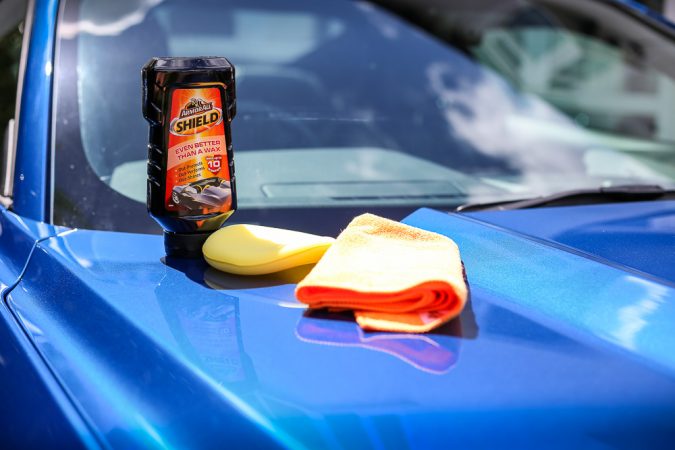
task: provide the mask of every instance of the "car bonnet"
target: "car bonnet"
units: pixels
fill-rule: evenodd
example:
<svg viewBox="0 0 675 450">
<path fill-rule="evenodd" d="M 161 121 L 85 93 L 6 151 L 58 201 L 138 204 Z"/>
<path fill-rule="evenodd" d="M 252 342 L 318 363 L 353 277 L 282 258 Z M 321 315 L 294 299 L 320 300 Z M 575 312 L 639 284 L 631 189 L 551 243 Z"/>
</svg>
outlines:
<svg viewBox="0 0 675 450">
<path fill-rule="evenodd" d="M 294 283 L 302 273 L 250 278 L 227 276 L 198 261 L 166 260 L 160 236 L 81 230 L 67 231 L 37 244 L 18 286 L 9 293 L 8 302 L 25 331 L 102 446 L 200 448 L 273 446 L 321 448 L 446 448 L 454 442 L 463 447 L 527 446 L 662 445 L 674 439 L 675 395 L 675 333 L 675 287 L 667 281 L 544 238 L 527 235 L 471 217 L 422 209 L 404 219 L 406 223 L 450 236 L 461 249 L 471 291 L 470 300 L 460 318 L 429 334 L 362 333 L 348 314 L 310 313 L 294 299 Z"/>
</svg>

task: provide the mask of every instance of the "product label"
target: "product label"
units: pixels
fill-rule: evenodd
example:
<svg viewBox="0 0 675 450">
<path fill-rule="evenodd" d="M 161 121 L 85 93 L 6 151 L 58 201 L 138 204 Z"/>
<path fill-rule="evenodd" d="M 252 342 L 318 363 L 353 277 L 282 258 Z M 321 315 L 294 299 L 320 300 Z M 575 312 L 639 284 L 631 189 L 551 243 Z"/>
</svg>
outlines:
<svg viewBox="0 0 675 450">
<path fill-rule="evenodd" d="M 202 214 L 217 212 L 226 212 L 231 209 L 232 195 L 228 162 L 223 111 L 220 92 L 217 87 L 190 89 L 177 89 L 172 92 L 171 103 L 168 147 L 166 190 L 166 208 L 172 211 L 187 210 Z"/>
</svg>

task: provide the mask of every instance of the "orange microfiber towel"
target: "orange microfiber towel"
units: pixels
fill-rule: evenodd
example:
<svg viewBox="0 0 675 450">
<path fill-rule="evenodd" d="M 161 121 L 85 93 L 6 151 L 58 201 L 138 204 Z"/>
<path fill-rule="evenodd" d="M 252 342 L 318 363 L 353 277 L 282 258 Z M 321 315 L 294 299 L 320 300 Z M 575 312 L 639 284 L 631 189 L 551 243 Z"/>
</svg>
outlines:
<svg viewBox="0 0 675 450">
<path fill-rule="evenodd" d="M 406 332 L 427 332 L 459 315 L 466 301 L 467 293 L 459 251 L 455 243 L 447 237 L 396 222 L 370 214 L 365 214 L 355 218 L 341 234 L 309 274 L 298 285 L 295 292 L 297 299 L 313 308 L 353 309 L 359 326 L 367 330 Z"/>
</svg>

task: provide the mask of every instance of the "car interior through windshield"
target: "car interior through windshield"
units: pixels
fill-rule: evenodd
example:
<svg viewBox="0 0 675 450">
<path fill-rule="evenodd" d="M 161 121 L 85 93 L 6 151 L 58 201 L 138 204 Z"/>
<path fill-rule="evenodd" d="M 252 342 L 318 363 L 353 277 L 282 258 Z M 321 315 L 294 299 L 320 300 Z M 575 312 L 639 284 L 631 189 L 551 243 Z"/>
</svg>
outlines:
<svg viewBox="0 0 675 450">
<path fill-rule="evenodd" d="M 237 115 L 232 125 L 236 165 L 239 211 L 232 219 L 318 232 L 336 232 L 337 219 L 328 219 L 327 210 L 347 219 L 362 211 L 381 212 L 397 220 L 422 205 L 450 211 L 463 203 L 526 198 L 566 190 L 639 183 L 674 185 L 675 89 L 672 70 L 661 62 L 675 60 L 672 33 L 657 32 L 627 17 L 625 12 L 600 3 L 571 0 L 512 1 L 494 0 L 440 2 L 429 0 L 324 1 L 302 0 L 229 0 L 194 9 L 189 1 L 129 0 L 114 2 L 67 0 L 61 16 L 55 73 L 54 154 L 54 223 L 77 227 L 154 233 L 159 231 L 145 213 L 147 126 L 140 112 L 139 69 L 153 56 L 226 54 L 236 67 Z"/>
</svg>

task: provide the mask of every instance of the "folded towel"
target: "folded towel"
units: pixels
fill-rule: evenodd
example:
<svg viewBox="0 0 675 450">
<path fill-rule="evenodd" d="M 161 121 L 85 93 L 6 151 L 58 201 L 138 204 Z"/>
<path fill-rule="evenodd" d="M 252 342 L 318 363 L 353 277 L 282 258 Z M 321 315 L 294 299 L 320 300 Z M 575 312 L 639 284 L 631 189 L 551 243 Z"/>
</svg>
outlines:
<svg viewBox="0 0 675 450">
<path fill-rule="evenodd" d="M 257 275 L 273 273 L 299 266 L 316 263 L 335 240 L 330 237 L 325 237 L 294 231 L 255 225 L 237 224 L 224 227 L 213 233 L 205 242 L 202 249 L 204 257 L 208 264 L 217 269 L 227 272 L 240 275 Z"/>
<path fill-rule="evenodd" d="M 455 243 L 447 237 L 369 214 L 365 214 L 355 218 L 341 234 L 306 278 L 299 283 L 296 289 L 296 298 L 314 308 L 354 309 L 357 322 L 363 329 L 372 330 L 406 332 L 426 332 L 459 315 L 466 301 L 467 293 L 459 251 Z"/>
</svg>

